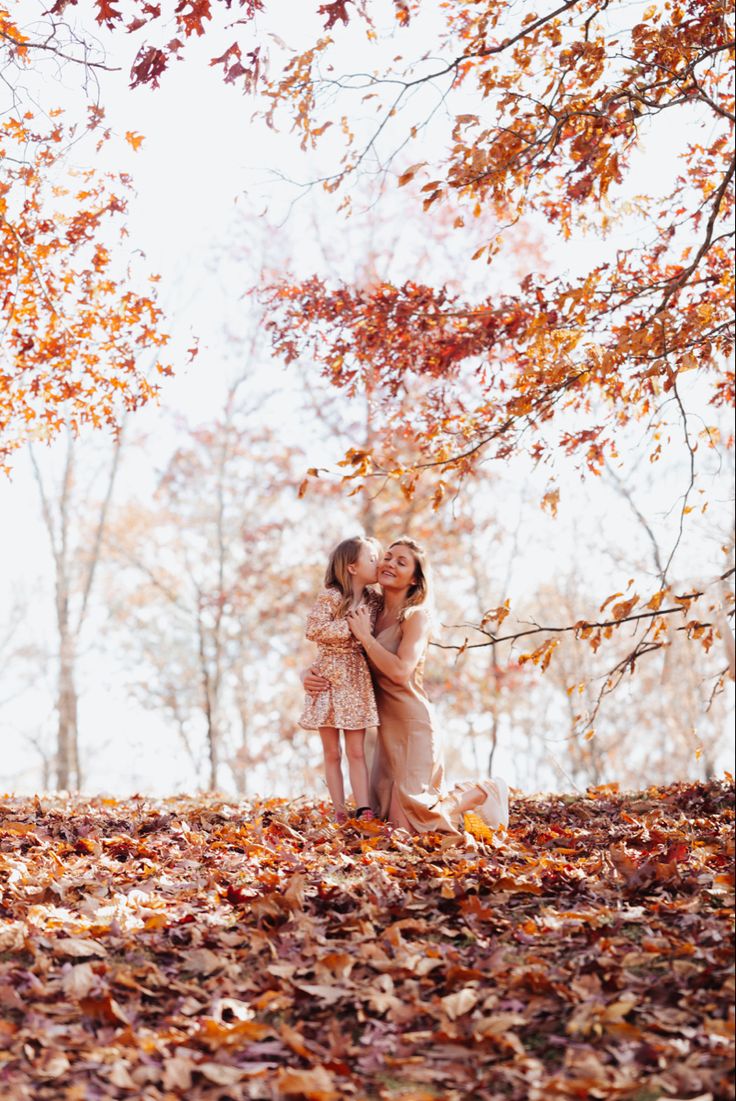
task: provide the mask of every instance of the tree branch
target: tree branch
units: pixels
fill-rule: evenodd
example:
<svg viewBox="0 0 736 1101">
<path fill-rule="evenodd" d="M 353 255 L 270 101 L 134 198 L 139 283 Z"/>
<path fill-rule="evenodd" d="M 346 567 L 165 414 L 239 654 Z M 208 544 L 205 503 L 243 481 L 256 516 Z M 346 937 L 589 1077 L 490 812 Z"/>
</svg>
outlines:
<svg viewBox="0 0 736 1101">
<path fill-rule="evenodd" d="M 429 644 L 439 649 L 463 651 L 499 645 L 505 642 L 512 642 L 522 638 L 542 634 L 562 634 L 581 631 L 587 629 L 600 629 L 610 627 L 619 627 L 625 623 L 646 620 L 650 621 L 657 617 L 686 612 L 688 603 L 704 595 L 710 585 L 677 598 L 684 603 L 674 607 L 639 613 L 616 619 L 600 621 L 581 620 L 576 623 L 563 626 L 550 626 L 536 625 L 532 628 L 497 637 L 479 625 L 469 624 L 450 625 L 448 629 L 469 628 L 486 636 L 487 641 L 478 643 L 446 644 L 433 641 Z M 736 569 L 731 568 L 709 584 L 719 584 L 734 574 Z"/>
</svg>

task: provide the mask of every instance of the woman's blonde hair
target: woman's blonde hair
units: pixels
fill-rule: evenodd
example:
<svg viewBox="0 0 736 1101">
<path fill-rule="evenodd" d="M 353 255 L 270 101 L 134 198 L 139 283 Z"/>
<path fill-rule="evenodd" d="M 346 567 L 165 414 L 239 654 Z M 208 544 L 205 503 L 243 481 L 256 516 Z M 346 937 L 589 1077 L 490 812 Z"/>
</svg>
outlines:
<svg viewBox="0 0 736 1101">
<path fill-rule="evenodd" d="M 337 612 L 338 617 L 344 615 L 347 611 L 353 598 L 352 577 L 348 567 L 356 563 L 364 545 L 380 548 L 376 540 L 361 535 L 344 540 L 338 544 L 331 553 L 325 573 L 324 584 L 326 588 L 338 589 L 342 596 L 342 600 Z"/>
<path fill-rule="evenodd" d="M 409 587 L 406 599 L 399 614 L 398 621 L 402 622 L 417 609 L 428 604 L 431 596 L 430 569 L 426 550 L 408 535 L 392 540 L 389 549 L 399 545 L 406 546 L 412 553 L 415 565 L 414 579 Z"/>
</svg>

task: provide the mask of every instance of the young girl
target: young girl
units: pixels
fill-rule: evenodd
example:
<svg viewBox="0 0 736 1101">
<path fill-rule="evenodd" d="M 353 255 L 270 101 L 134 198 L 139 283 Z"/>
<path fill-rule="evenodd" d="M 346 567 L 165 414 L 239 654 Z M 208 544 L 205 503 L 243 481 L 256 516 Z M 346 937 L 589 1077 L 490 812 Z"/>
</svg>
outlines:
<svg viewBox="0 0 736 1101">
<path fill-rule="evenodd" d="M 376 583 L 380 548 L 376 542 L 367 538 L 357 537 L 342 541 L 332 552 L 325 575 L 325 589 L 318 598 L 307 619 L 306 637 L 318 644 L 319 653 L 315 667 L 330 683 L 329 688 L 314 695 L 307 695 L 305 709 L 298 723 L 306 729 L 318 729 L 322 740 L 326 780 L 338 823 L 347 820 L 341 763 L 340 730 L 344 733 L 350 780 L 357 806 L 356 817 L 372 817 L 369 801 L 369 782 L 364 753 L 365 727 L 379 725 L 370 672 L 361 645 L 352 634 L 345 616 L 361 606 L 367 606 L 374 623 L 380 602 L 379 595 L 365 587 Z"/>
</svg>

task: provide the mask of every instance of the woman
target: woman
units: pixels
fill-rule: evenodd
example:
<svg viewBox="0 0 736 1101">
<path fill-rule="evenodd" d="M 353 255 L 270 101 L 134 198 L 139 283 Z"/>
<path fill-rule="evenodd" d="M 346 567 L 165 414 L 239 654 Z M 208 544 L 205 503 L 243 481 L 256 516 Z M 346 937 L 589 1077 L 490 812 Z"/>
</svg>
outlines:
<svg viewBox="0 0 736 1101">
<path fill-rule="evenodd" d="M 412 833 L 438 831 L 463 836 L 463 813 L 473 809 L 492 829 L 508 822 L 508 788 L 503 780 L 458 783 L 449 794 L 444 791 L 442 759 L 436 746 L 431 706 L 422 688 L 422 672 L 430 628 L 427 604 L 429 592 L 427 559 L 424 550 L 410 537 L 402 537 L 390 545 L 379 566 L 378 581 L 384 593 L 373 633 L 369 613 L 362 607 L 347 616 L 350 629 L 363 646 L 372 672 L 380 723 L 371 779 L 371 801 L 375 812 Z M 310 670 L 303 681 L 307 692 L 322 692 L 329 683 Z"/>
</svg>

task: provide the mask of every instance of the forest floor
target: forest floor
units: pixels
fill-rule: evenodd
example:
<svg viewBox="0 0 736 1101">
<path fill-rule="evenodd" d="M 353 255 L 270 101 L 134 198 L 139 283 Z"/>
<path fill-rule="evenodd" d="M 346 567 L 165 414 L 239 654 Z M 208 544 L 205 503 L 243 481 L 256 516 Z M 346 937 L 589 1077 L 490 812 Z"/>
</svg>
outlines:
<svg viewBox="0 0 736 1101">
<path fill-rule="evenodd" d="M 496 1101 L 733 1099 L 733 978 L 734 790 L 730 782 L 686 783 L 622 795 L 611 785 L 577 796 L 515 797 L 508 832 L 484 837 L 477 849 L 445 844 L 438 835 L 402 842 L 377 823 L 332 826 L 321 803 L 236 803 L 212 797 L 166 799 L 0 798 L 0 1098 L 4 1101 L 175 1101 L 240 1101 L 246 1099 L 433 1101 Z"/>
</svg>

